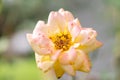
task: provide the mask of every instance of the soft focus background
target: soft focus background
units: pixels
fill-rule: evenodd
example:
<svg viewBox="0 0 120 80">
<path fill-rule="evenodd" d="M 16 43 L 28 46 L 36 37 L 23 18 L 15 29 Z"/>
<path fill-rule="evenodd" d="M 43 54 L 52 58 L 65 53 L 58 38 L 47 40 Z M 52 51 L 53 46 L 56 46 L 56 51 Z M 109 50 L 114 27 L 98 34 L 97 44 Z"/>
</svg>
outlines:
<svg viewBox="0 0 120 80">
<path fill-rule="evenodd" d="M 120 0 L 0 0 L 0 80 L 43 80 L 42 77 L 42 73 L 41 71 L 37 69 L 34 57 L 34 53 L 28 43 L 26 39 L 26 33 L 31 33 L 34 28 L 34 27 L 38 20 L 45 20 L 47 23 L 47 18 L 49 14 L 50 11 L 55 11 L 61 8 L 63 8 L 72 12 L 74 16 L 78 18 L 80 21 L 82 26 L 85 27 L 89 27 L 94 28 L 98 33 L 98 37 L 96 38 L 105 44 L 98 50 L 97 50 L 91 54 L 90 54 L 93 66 L 92 65 L 92 69 L 90 73 L 87 73 L 77 72 L 77 76 L 74 78 L 77 80 L 120 80 Z M 72 80 L 72 78 L 66 74 L 59 80 Z"/>
</svg>

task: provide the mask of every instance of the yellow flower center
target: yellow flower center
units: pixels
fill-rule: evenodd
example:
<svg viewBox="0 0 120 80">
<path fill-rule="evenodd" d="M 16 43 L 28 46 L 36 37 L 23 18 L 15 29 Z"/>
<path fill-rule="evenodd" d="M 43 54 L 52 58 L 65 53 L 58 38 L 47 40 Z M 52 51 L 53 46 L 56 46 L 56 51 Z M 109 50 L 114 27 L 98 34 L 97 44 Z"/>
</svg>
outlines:
<svg viewBox="0 0 120 80">
<path fill-rule="evenodd" d="M 58 33 L 53 36 L 49 38 L 52 40 L 54 44 L 56 49 L 60 49 L 64 50 L 64 51 L 69 49 L 72 43 L 71 40 L 71 35 L 68 33 Z"/>
</svg>

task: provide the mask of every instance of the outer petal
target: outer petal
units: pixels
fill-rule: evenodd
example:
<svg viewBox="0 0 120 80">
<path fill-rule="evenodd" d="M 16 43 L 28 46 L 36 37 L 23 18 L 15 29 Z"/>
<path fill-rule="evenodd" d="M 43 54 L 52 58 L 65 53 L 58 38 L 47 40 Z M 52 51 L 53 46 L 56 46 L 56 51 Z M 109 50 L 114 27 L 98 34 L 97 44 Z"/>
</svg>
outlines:
<svg viewBox="0 0 120 80">
<path fill-rule="evenodd" d="M 60 9 L 58 12 L 65 18 L 66 22 L 68 22 L 74 20 L 74 18 L 71 12 L 67 11 L 64 11 L 64 9 Z"/>
<path fill-rule="evenodd" d="M 64 71 L 61 66 L 59 62 L 57 61 L 56 61 L 53 67 L 54 67 L 54 70 L 58 79 L 59 78 L 64 74 Z"/>
<path fill-rule="evenodd" d="M 40 32 L 48 34 L 47 31 L 48 26 L 43 22 L 45 21 L 38 21 L 33 31 L 34 36 L 35 35 L 39 35 L 39 33 L 42 33 Z"/>
<path fill-rule="evenodd" d="M 101 45 L 102 47 L 102 43 L 96 40 L 96 38 L 97 34 L 95 30 L 93 30 L 90 28 L 85 28 L 81 29 L 81 30 L 79 34 L 76 38 L 74 42 L 78 44 L 79 44 L 78 48 L 88 53 L 89 52 L 90 52 L 100 47 Z"/>
<path fill-rule="evenodd" d="M 91 29 L 92 28 L 81 28 L 81 30 L 76 38 L 74 42 L 80 42 L 83 46 L 83 44 L 87 44 L 85 43 L 87 42 L 91 39 L 95 38 L 97 35 L 96 31 Z"/>
<path fill-rule="evenodd" d="M 62 50 L 58 50 L 54 51 L 51 55 L 51 59 L 55 61 L 56 61 L 61 53 Z"/>
<path fill-rule="evenodd" d="M 60 13 L 56 12 L 51 12 L 49 15 L 48 21 L 48 25 L 50 25 L 54 27 L 58 27 L 61 32 L 63 32 L 67 27 L 66 28 L 66 23 L 64 18 Z"/>
<path fill-rule="evenodd" d="M 75 69 L 81 71 L 85 72 L 89 72 L 91 68 L 91 64 L 87 54 L 86 54 L 80 50 L 77 50 L 78 54 L 77 58 L 74 65 Z"/>
<path fill-rule="evenodd" d="M 69 21 L 68 28 L 69 32 L 70 32 L 72 37 L 72 41 L 74 41 L 76 37 L 77 37 L 81 30 L 81 26 L 78 20 L 79 19 L 76 19 L 74 20 L 70 22 Z"/>
<path fill-rule="evenodd" d="M 38 35 L 42 33 L 43 33 L 47 36 L 49 37 L 51 35 L 57 33 L 55 32 L 59 32 L 59 28 L 55 26 L 46 24 L 45 23 L 44 21 L 38 21 L 33 31 L 33 35 Z"/>
<path fill-rule="evenodd" d="M 59 57 L 59 62 L 62 64 L 66 64 L 64 65 L 69 64 L 74 64 L 75 60 L 77 56 L 77 53 L 75 49 L 74 48 L 70 48 L 70 50 L 66 52 L 61 53 Z"/>
<path fill-rule="evenodd" d="M 49 56 L 40 55 L 36 53 L 35 52 L 35 57 L 38 68 L 45 72 L 53 66 L 54 62 L 55 61 L 51 61 Z"/>
<path fill-rule="evenodd" d="M 73 19 L 75 20 L 69 21 L 68 26 L 69 31 L 70 33 L 75 26 L 82 28 L 81 27 L 81 25 L 78 19 Z"/>
<path fill-rule="evenodd" d="M 72 76 L 76 76 L 74 75 L 76 74 L 74 69 L 72 65 L 61 65 L 61 66 L 65 72 Z"/>
<path fill-rule="evenodd" d="M 39 54 L 51 54 L 53 51 L 53 46 L 54 48 L 52 41 L 51 43 L 50 39 L 46 38 L 45 36 L 41 34 L 37 36 L 33 36 L 32 34 L 27 34 L 27 38 L 30 45 L 32 46 L 33 50 Z"/>
<path fill-rule="evenodd" d="M 89 41 L 87 45 L 87 43 L 84 45 L 80 45 L 78 48 L 88 53 L 89 52 L 90 52 L 102 46 L 102 43 L 98 41 L 95 39 L 93 43 L 91 43 L 92 41 L 91 42 Z"/>
</svg>

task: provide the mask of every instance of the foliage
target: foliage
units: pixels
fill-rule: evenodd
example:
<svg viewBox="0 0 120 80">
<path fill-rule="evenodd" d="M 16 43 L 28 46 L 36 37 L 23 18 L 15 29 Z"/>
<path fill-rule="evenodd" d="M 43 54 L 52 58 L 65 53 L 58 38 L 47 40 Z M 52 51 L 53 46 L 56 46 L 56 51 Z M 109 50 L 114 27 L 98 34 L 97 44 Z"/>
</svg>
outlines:
<svg viewBox="0 0 120 80">
<path fill-rule="evenodd" d="M 0 60 L 0 80 L 42 80 L 42 73 L 38 73 L 40 72 L 36 67 L 35 61 L 32 59 L 18 59 L 14 60 L 14 62 L 10 62 L 10 63 L 6 61 L 2 60 Z"/>
<path fill-rule="evenodd" d="M 120 9 L 120 0 L 102 0 L 107 4 L 109 4 Z"/>
</svg>

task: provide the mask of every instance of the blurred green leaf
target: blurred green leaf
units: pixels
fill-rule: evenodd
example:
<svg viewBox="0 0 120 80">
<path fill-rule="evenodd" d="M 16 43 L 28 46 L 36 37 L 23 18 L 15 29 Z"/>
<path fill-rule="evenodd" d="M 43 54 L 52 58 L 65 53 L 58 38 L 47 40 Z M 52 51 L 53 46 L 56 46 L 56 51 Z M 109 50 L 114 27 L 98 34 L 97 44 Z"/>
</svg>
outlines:
<svg viewBox="0 0 120 80">
<path fill-rule="evenodd" d="M 0 54 L 6 51 L 8 47 L 8 38 L 4 37 L 3 36 L 0 40 L 0 46 L 1 44 L 0 49 Z"/>
<path fill-rule="evenodd" d="M 2 0 L 0 0 L 0 14 L 2 11 Z"/>
<path fill-rule="evenodd" d="M 12 64 L 5 61 L 1 61 L 0 59 L 0 80 L 42 80 L 42 74 L 38 68 L 37 70 L 36 64 L 34 60 L 35 59 L 16 59 Z"/>
<path fill-rule="evenodd" d="M 120 10 L 120 0 L 102 0 L 106 3 L 112 5 L 115 7 L 119 8 Z"/>
</svg>

